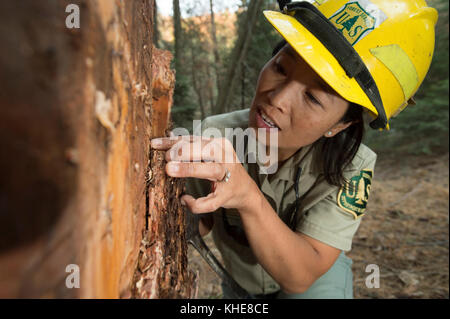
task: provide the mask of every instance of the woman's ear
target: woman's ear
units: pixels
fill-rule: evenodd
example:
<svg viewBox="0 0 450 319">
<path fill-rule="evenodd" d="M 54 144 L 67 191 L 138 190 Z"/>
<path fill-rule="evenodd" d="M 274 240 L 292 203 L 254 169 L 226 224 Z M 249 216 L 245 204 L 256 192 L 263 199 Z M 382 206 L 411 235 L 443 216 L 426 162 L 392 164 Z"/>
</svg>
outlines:
<svg viewBox="0 0 450 319">
<path fill-rule="evenodd" d="M 355 122 L 351 121 L 349 122 L 343 123 L 345 122 L 340 122 L 338 123 L 327 131 L 324 135 L 324 136 L 329 138 L 334 136 L 347 128 Z"/>
</svg>

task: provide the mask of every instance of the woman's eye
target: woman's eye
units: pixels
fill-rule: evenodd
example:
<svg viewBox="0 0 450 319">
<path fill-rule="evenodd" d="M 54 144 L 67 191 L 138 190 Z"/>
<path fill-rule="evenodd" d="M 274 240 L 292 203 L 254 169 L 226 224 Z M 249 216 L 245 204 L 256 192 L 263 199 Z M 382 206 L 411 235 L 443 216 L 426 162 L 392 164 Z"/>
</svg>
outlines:
<svg viewBox="0 0 450 319">
<path fill-rule="evenodd" d="M 318 105 L 322 105 L 321 104 L 310 92 L 306 92 L 306 95 L 309 100 L 313 103 Z"/>
<path fill-rule="evenodd" d="M 275 67 L 277 72 L 283 75 L 286 75 L 286 73 L 284 69 L 281 64 L 277 62 L 276 64 L 275 62 Z"/>
</svg>

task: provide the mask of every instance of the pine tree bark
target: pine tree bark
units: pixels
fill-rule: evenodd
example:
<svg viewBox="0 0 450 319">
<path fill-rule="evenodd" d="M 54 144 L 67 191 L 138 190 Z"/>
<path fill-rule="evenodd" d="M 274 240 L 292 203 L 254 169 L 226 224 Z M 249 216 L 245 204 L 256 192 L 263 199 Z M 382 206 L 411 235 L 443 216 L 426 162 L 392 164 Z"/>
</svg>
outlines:
<svg viewBox="0 0 450 319">
<path fill-rule="evenodd" d="M 98 0 L 42 1 L 0 1 L 0 38 L 2 45 L 0 52 L 0 205 L 0 297 L 114 298 L 179 298 L 192 296 L 192 275 L 187 272 L 186 244 L 184 240 L 184 215 L 178 200 L 183 184 L 164 175 L 164 155 L 150 150 L 150 138 L 167 134 L 175 76 L 169 67 L 171 55 L 152 47 L 153 1 L 102 1 Z M 80 7 L 81 24 L 79 29 L 67 29 L 65 7 L 71 3 Z M 80 288 L 69 288 L 67 279 L 77 271 L 67 265 L 79 267 Z"/>
<path fill-rule="evenodd" d="M 257 15 L 261 13 L 261 8 L 264 0 L 251 0 L 248 6 L 246 17 L 242 19 L 242 23 L 240 24 L 238 32 L 238 38 L 231 54 L 231 61 L 227 69 L 227 73 L 225 78 L 222 82 L 222 85 L 219 94 L 216 106 L 214 110 L 214 114 L 224 113 L 226 111 L 231 100 L 233 91 L 238 81 L 238 77 L 242 62 L 244 61 L 246 56 L 248 47 L 254 26 L 256 22 Z"/>
</svg>

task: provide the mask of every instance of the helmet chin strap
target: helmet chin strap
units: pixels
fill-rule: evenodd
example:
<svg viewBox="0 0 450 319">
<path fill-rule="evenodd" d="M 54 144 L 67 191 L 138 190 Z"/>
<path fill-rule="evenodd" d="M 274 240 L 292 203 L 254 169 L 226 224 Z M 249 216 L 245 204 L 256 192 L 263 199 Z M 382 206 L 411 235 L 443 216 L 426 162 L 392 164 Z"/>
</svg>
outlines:
<svg viewBox="0 0 450 319">
<path fill-rule="evenodd" d="M 277 0 L 277 1 L 279 5 L 280 11 L 283 11 L 286 5 L 292 1 L 290 0 Z"/>
</svg>

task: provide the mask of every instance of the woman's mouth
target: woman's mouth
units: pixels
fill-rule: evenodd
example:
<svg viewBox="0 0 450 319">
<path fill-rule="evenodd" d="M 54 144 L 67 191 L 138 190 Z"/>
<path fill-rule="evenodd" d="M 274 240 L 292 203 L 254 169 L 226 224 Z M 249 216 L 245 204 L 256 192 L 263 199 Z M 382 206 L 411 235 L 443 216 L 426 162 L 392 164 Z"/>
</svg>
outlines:
<svg viewBox="0 0 450 319">
<path fill-rule="evenodd" d="M 272 128 L 279 129 L 279 127 L 266 115 L 262 109 L 258 108 L 256 114 L 256 122 L 258 127 L 261 128 L 271 129 Z"/>
</svg>

